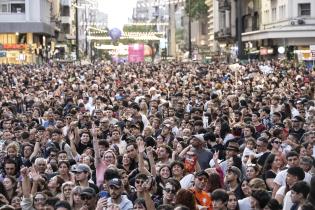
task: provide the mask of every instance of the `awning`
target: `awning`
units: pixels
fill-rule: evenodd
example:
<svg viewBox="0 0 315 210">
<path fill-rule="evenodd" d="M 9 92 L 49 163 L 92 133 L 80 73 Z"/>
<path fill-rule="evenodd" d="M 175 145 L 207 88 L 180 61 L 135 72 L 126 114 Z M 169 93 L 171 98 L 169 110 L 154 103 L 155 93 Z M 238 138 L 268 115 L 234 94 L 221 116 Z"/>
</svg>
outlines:
<svg viewBox="0 0 315 210">
<path fill-rule="evenodd" d="M 48 24 L 40 22 L 13 22 L 15 23 L 9 22 L 3 22 L 1 23 L 0 24 L 0 33 L 17 33 L 15 32 L 24 33 L 39 33 L 43 34 L 54 35 L 55 28 Z"/>
</svg>

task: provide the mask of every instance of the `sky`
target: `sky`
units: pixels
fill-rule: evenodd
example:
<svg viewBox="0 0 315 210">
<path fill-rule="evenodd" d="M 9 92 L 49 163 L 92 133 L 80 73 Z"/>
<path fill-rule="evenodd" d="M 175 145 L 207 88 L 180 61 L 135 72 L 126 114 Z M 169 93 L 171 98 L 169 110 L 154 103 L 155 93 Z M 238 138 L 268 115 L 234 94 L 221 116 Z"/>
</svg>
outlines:
<svg viewBox="0 0 315 210">
<path fill-rule="evenodd" d="M 116 27 L 117 28 L 122 29 L 124 24 L 128 23 L 128 18 L 132 17 L 133 8 L 135 8 L 136 2 L 138 0 L 98 0 L 99 8 L 99 10 L 108 14 L 108 23 L 109 29 Z"/>
</svg>

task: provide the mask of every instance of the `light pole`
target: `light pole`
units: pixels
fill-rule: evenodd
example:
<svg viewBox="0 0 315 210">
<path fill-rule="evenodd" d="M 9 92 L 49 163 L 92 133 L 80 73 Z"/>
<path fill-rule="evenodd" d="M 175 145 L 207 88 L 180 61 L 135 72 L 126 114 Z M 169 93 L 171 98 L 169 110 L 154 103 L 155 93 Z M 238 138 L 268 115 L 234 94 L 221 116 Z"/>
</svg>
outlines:
<svg viewBox="0 0 315 210">
<path fill-rule="evenodd" d="M 76 25 L 75 23 L 76 33 L 76 60 L 80 60 L 79 53 L 79 30 L 78 15 L 78 0 L 76 0 L 75 5 L 76 3 L 75 8 L 75 19 Z"/>
<path fill-rule="evenodd" d="M 238 29 L 237 34 L 238 50 L 238 59 L 240 60 L 244 58 L 244 50 L 242 42 L 242 30 L 243 26 L 242 21 L 242 2 L 241 0 L 237 0 L 237 27 Z"/>
<path fill-rule="evenodd" d="M 189 54 L 188 56 L 190 60 L 192 57 L 192 50 L 191 35 L 191 0 L 189 0 L 188 3 L 189 4 L 188 7 L 188 46 Z"/>
</svg>

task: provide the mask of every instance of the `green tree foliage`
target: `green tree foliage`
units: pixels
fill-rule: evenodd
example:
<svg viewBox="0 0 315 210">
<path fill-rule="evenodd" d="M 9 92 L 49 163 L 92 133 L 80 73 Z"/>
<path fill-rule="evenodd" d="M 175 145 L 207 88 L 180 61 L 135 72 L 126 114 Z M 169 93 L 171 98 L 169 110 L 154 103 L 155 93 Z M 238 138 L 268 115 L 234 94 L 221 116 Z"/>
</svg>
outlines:
<svg viewBox="0 0 315 210">
<path fill-rule="evenodd" d="M 194 19 L 198 19 L 208 14 L 208 7 L 205 2 L 205 0 L 186 0 L 185 9 L 186 14 L 189 15 L 189 9 L 190 11 L 190 16 Z M 190 2 L 190 7 L 189 5 Z"/>
<path fill-rule="evenodd" d="M 155 30 L 155 26 L 150 26 L 152 25 L 147 26 L 143 25 L 124 25 L 123 30 L 125 32 L 154 32 Z"/>
</svg>

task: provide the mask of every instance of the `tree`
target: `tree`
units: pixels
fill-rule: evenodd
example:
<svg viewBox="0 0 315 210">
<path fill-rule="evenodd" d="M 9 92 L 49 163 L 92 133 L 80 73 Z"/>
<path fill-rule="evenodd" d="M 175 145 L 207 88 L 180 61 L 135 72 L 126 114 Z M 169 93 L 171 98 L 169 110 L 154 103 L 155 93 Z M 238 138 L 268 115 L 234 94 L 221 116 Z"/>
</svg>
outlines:
<svg viewBox="0 0 315 210">
<path fill-rule="evenodd" d="M 190 12 L 190 16 L 194 19 L 198 19 L 202 17 L 207 16 L 208 12 L 208 7 L 205 2 L 205 0 L 186 0 L 185 9 L 186 14 L 189 15 L 189 10 Z"/>
</svg>

